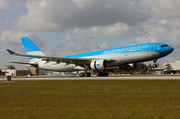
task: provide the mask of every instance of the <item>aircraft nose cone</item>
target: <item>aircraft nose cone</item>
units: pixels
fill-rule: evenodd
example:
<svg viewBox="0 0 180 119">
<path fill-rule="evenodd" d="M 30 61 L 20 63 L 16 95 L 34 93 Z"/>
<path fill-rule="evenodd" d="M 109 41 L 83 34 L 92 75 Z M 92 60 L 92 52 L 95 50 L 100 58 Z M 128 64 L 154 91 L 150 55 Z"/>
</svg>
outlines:
<svg viewBox="0 0 180 119">
<path fill-rule="evenodd" d="M 168 49 L 167 47 L 166 53 L 169 54 L 173 52 L 174 50 L 174 48 L 170 47 Z"/>
<path fill-rule="evenodd" d="M 174 51 L 174 48 L 170 47 L 169 49 L 170 53 Z"/>
</svg>

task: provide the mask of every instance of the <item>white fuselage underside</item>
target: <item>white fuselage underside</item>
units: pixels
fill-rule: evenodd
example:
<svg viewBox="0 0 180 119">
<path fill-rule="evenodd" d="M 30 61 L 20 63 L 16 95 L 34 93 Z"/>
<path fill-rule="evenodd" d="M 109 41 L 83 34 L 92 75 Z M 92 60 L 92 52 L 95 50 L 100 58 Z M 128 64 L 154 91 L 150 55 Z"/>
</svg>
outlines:
<svg viewBox="0 0 180 119">
<path fill-rule="evenodd" d="M 109 62 L 108 65 L 108 67 L 113 67 L 118 66 L 123 64 L 128 63 L 136 62 L 148 59 L 150 59 L 159 55 L 159 53 L 155 52 L 138 52 L 134 53 L 119 53 L 115 54 L 101 55 L 96 56 L 84 57 L 85 58 L 89 58 L 104 59 L 113 60 L 113 62 Z M 70 64 L 66 65 L 66 63 L 61 63 L 57 64 L 56 62 L 52 62 L 46 63 L 46 61 L 39 61 L 38 64 L 40 69 L 56 71 L 61 72 L 66 72 L 79 71 L 86 70 L 83 67 L 77 66 L 74 64 Z"/>
</svg>

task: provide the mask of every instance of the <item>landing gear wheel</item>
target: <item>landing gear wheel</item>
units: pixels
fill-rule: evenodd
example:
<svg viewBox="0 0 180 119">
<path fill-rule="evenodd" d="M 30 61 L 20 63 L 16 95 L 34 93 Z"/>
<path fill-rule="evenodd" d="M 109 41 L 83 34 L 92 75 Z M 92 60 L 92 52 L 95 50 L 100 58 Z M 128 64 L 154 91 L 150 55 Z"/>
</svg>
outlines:
<svg viewBox="0 0 180 119">
<path fill-rule="evenodd" d="M 104 73 L 104 76 L 109 76 L 109 73 Z"/>
<path fill-rule="evenodd" d="M 82 77 L 86 75 L 84 73 L 80 73 L 79 76 L 80 77 Z"/>
<path fill-rule="evenodd" d="M 97 75 L 99 76 L 103 76 L 103 73 L 102 72 L 98 72 Z"/>
<path fill-rule="evenodd" d="M 91 73 L 87 72 L 89 73 L 87 73 L 83 72 L 85 73 L 81 73 L 80 72 L 79 77 L 90 77 L 91 75 Z"/>
<path fill-rule="evenodd" d="M 157 68 L 157 64 L 154 64 L 153 67 L 156 68 Z"/>
<path fill-rule="evenodd" d="M 87 72 L 89 73 L 85 73 L 85 77 L 90 77 L 91 75 L 91 73 Z"/>
<path fill-rule="evenodd" d="M 110 74 L 108 73 L 98 72 L 97 75 L 100 76 L 108 76 Z"/>
<path fill-rule="evenodd" d="M 153 67 L 156 68 L 159 66 L 157 62 L 157 59 L 155 59 L 153 60 L 154 64 Z"/>
</svg>

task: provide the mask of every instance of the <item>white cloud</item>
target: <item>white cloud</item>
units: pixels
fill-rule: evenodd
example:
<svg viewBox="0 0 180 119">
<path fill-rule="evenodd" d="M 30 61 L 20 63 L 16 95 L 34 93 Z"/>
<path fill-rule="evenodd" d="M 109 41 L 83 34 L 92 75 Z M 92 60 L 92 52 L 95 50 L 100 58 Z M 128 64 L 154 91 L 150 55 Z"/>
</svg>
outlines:
<svg viewBox="0 0 180 119">
<path fill-rule="evenodd" d="M 23 37 L 27 37 L 41 49 L 46 49 L 44 43 L 45 42 L 43 42 L 38 38 L 40 37 L 35 36 L 33 33 L 29 32 L 20 31 L 8 30 L 4 30 L 4 32 L 3 30 L 1 34 L 0 32 L 0 43 L 4 45 L 8 45 L 15 46 L 15 48 L 22 49 L 25 51 L 22 44 L 21 39 Z"/>
<path fill-rule="evenodd" d="M 82 10 L 87 7 L 92 5 L 96 0 L 72 0 L 78 7 L 78 8 Z"/>
<path fill-rule="evenodd" d="M 106 7 L 109 9 L 111 9 L 113 7 L 109 2 L 107 5 L 106 3 Z"/>
<path fill-rule="evenodd" d="M 70 33 L 69 33 L 64 36 L 63 36 L 62 40 L 67 40 L 80 39 L 78 40 L 83 39 L 81 40 L 86 39 L 92 38 L 103 37 L 120 37 L 125 36 L 123 35 L 129 31 L 129 26 L 125 24 L 121 23 L 116 23 L 116 24 L 104 27 L 94 27 L 87 29 L 76 29 Z"/>
<path fill-rule="evenodd" d="M 29 36 L 28 37 L 32 36 L 32 33 L 28 32 L 19 31 L 19 32 L 11 30 L 6 30 L 2 31 L 2 33 L 0 35 L 0 42 L 3 44 L 7 44 L 20 45 L 21 44 L 21 40 L 20 39 L 25 36 Z"/>
<path fill-rule="evenodd" d="M 175 47 L 179 46 L 180 36 L 180 29 L 178 28 L 172 27 L 175 26 L 171 24 L 179 24 L 180 24 L 178 20 L 176 23 L 173 22 L 176 20 L 164 19 L 151 19 L 149 20 L 148 20 L 142 24 L 141 28 L 137 29 L 137 35 L 136 39 L 138 43 L 151 42 L 159 42 L 166 43 L 170 45 Z"/>
<path fill-rule="evenodd" d="M 10 8 L 9 4 L 7 0 L 0 0 L 0 11 L 5 11 L 9 10 L 9 6 Z"/>
<path fill-rule="evenodd" d="M 29 0 L 9 0 L 9 1 L 20 2 L 20 3 L 25 3 L 28 2 Z M 30 1 L 33 1 L 33 0 Z M 35 1 L 35 0 L 34 0 Z"/>
<path fill-rule="evenodd" d="M 151 14 L 157 17 L 165 18 L 174 17 L 180 17 L 180 9 L 179 4 L 180 6 L 180 1 L 178 0 L 141 0 L 143 4 L 145 10 L 146 9 L 145 7 L 151 8 L 150 9 L 150 11 L 154 14 Z"/>
<path fill-rule="evenodd" d="M 10 6 L 10 2 L 17 2 L 21 3 L 25 3 L 29 0 L 0 0 L 0 11 L 3 12 L 1 11 L 6 11 L 10 9 L 11 7 Z M 34 1 L 36 0 L 32 0 L 30 1 Z"/>
<path fill-rule="evenodd" d="M 98 46 L 101 48 L 98 50 L 103 50 L 113 48 L 112 46 L 106 43 L 104 43 Z"/>
<path fill-rule="evenodd" d="M 109 45 L 105 43 L 104 43 L 100 45 L 97 45 L 93 43 L 91 43 L 87 40 L 83 40 L 79 41 L 78 40 L 75 40 L 71 41 L 61 41 L 59 44 L 55 45 L 51 45 L 53 44 L 48 45 L 46 50 L 45 53 L 45 54 L 49 55 L 53 56 L 51 55 L 58 56 L 64 56 L 76 54 L 82 53 L 95 51 L 100 50 L 102 50 L 107 48 L 111 48 L 113 47 Z"/>
<path fill-rule="evenodd" d="M 6 20 L 2 18 L 0 18 L 0 29 L 7 29 L 9 27 L 8 20 Z"/>
<path fill-rule="evenodd" d="M 91 0 L 93 1 L 85 0 L 72 0 L 74 1 L 66 0 L 54 0 L 53 2 L 48 0 L 40 0 L 36 1 L 30 1 L 25 3 L 26 6 L 29 12 L 21 16 L 15 21 L 13 23 L 13 29 L 25 30 L 34 31 L 49 31 L 53 32 L 69 30 L 69 29 L 82 28 L 88 28 L 96 26 L 107 26 L 118 23 L 124 23 L 129 25 L 133 25 L 145 20 L 150 17 L 148 13 L 143 12 L 136 6 L 131 2 L 124 0 L 116 0 L 112 1 L 106 0 L 107 1 L 101 0 Z"/>
</svg>

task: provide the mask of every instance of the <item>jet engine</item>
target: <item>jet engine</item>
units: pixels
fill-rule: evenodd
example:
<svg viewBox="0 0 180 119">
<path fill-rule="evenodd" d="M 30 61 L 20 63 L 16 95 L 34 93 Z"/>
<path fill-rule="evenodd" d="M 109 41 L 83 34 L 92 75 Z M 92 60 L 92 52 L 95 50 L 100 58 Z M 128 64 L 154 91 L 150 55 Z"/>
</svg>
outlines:
<svg viewBox="0 0 180 119">
<path fill-rule="evenodd" d="M 120 66 L 119 68 L 123 69 L 124 70 L 133 70 L 137 68 L 137 63 L 133 63 L 131 64 L 125 64 Z"/>
<path fill-rule="evenodd" d="M 102 70 L 107 68 L 108 66 L 108 64 L 106 60 L 95 60 L 90 63 L 90 68 L 94 70 Z"/>
</svg>

